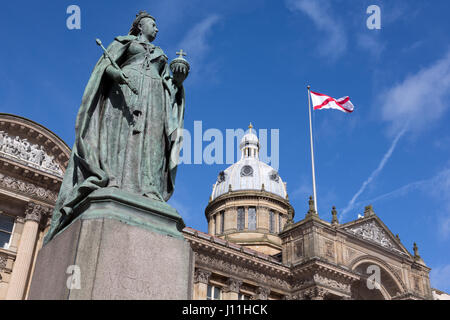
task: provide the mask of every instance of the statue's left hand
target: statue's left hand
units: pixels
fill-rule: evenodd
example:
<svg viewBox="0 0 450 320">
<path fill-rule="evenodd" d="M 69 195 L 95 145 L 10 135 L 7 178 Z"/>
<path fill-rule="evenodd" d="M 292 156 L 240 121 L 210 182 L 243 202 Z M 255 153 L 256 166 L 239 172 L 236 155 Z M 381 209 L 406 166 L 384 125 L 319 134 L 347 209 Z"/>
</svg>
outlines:
<svg viewBox="0 0 450 320">
<path fill-rule="evenodd" d="M 189 73 L 189 71 L 188 67 L 182 64 L 176 64 L 173 68 L 172 72 L 173 74 L 173 78 L 177 85 L 181 85 L 187 77 Z"/>
</svg>

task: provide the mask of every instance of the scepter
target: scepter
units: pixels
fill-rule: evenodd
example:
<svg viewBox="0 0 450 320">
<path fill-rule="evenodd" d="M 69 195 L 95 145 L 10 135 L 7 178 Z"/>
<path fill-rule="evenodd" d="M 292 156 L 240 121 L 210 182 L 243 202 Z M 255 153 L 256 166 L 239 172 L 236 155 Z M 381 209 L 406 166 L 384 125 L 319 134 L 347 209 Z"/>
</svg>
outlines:
<svg viewBox="0 0 450 320">
<path fill-rule="evenodd" d="M 97 45 L 98 45 L 103 49 L 104 53 L 104 54 L 111 62 L 113 66 L 121 72 L 123 73 L 122 71 L 115 61 L 114 61 L 105 48 L 102 44 L 101 40 L 97 38 L 96 41 Z M 135 87 L 131 85 L 127 79 L 125 79 L 125 83 L 130 89 L 134 94 L 138 95 L 139 92 L 138 91 Z"/>
</svg>

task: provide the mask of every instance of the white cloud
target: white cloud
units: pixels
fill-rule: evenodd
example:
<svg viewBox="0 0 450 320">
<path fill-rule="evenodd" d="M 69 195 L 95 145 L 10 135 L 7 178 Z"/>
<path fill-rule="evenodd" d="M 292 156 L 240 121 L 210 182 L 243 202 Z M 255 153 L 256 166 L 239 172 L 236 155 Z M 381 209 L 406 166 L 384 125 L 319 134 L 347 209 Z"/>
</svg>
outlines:
<svg viewBox="0 0 450 320">
<path fill-rule="evenodd" d="M 219 16 L 215 14 L 212 14 L 196 24 L 193 28 L 188 31 L 186 35 L 180 43 L 178 48 L 181 48 L 188 53 L 187 60 L 190 62 L 193 72 L 198 74 L 200 70 L 205 66 L 204 62 L 206 54 L 210 51 L 210 46 L 208 43 L 208 36 L 211 34 L 213 26 L 217 24 L 220 20 Z"/>
<path fill-rule="evenodd" d="M 399 140 L 404 134 L 406 131 L 407 126 L 404 126 L 401 131 L 397 134 L 390 147 L 383 157 L 378 166 L 371 174 L 363 183 L 360 188 L 352 198 L 347 205 L 342 211 L 340 218 L 341 220 L 345 215 L 345 214 L 353 208 L 357 199 L 364 191 L 369 184 L 380 174 L 387 162 L 390 158 Z"/>
<path fill-rule="evenodd" d="M 436 220 L 436 234 L 443 240 L 450 239 L 450 168 L 446 167 L 431 178 L 412 182 L 394 190 L 371 199 L 353 203 L 352 207 L 358 207 L 364 204 L 372 204 L 378 201 L 404 196 L 412 192 L 417 191 L 422 194 L 426 194 L 432 198 L 437 200 L 438 210 Z"/>
<path fill-rule="evenodd" d="M 415 74 L 409 76 L 402 82 L 393 87 L 380 96 L 381 111 L 383 120 L 389 122 L 391 132 L 397 131 L 407 121 L 409 121 L 411 130 L 419 131 L 425 127 L 429 126 L 439 120 L 449 107 L 448 99 L 450 96 L 450 49 L 443 58 L 439 60 L 429 67 L 421 70 Z"/>
<path fill-rule="evenodd" d="M 295 188 L 289 195 L 289 197 L 293 199 L 296 198 L 303 199 L 307 200 L 310 195 L 312 195 L 312 183 L 307 181 L 307 180 L 304 176 L 300 179 L 301 181 L 300 185 Z"/>
<path fill-rule="evenodd" d="M 450 183 L 450 169 L 447 168 L 441 171 L 433 177 L 429 179 L 420 180 L 409 183 L 401 187 L 394 190 L 371 199 L 360 202 L 355 202 L 354 207 L 361 205 L 364 203 L 372 203 L 383 200 L 392 198 L 397 197 L 403 196 L 411 192 L 416 190 L 420 190 L 420 191 L 445 200 L 449 200 L 450 205 L 450 196 L 447 196 L 447 199 L 441 197 L 444 194 L 450 194 L 450 186 L 446 186 Z"/>
<path fill-rule="evenodd" d="M 382 42 L 379 37 L 379 34 L 375 33 L 372 30 L 370 34 L 366 33 L 361 33 L 357 35 L 357 44 L 363 49 L 367 51 L 373 56 L 377 58 L 379 58 L 386 47 L 385 43 Z"/>
<path fill-rule="evenodd" d="M 433 268 L 432 269 L 430 273 L 430 280 L 432 287 L 442 291 L 446 291 L 449 292 L 450 290 L 450 263 L 449 265 L 445 265 Z"/>
<path fill-rule="evenodd" d="M 333 15 L 330 11 L 330 3 L 325 0 L 317 0 L 313 1 L 309 0 L 287 0 L 286 5 L 289 10 L 293 12 L 300 11 L 307 15 L 314 23 L 317 28 L 325 34 L 325 36 L 318 39 L 318 53 L 333 59 L 340 57 L 346 50 L 347 46 L 347 38 L 342 24 L 337 21 L 336 15 Z"/>
</svg>

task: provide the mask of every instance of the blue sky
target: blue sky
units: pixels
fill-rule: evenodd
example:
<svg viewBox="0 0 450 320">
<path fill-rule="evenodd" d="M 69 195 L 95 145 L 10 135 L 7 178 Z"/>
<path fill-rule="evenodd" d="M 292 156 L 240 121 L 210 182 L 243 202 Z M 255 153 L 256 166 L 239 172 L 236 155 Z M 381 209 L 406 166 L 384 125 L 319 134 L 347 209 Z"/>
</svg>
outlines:
<svg viewBox="0 0 450 320">
<path fill-rule="evenodd" d="M 224 133 L 226 129 L 246 128 L 251 120 L 256 129 L 279 129 L 279 173 L 287 185 L 289 195 L 296 212 L 296 221 L 304 217 L 307 210 L 307 197 L 312 194 L 306 85 L 310 84 L 313 90 L 338 98 L 348 94 L 356 108 L 352 115 L 333 110 L 314 111 L 313 119 L 319 215 L 324 219 L 331 220 L 331 205 L 337 206 L 341 222 L 352 221 L 369 203 L 394 234 L 398 233 L 404 245 L 412 250 L 413 242 L 417 242 L 421 256 L 432 269 L 432 285 L 442 290 L 450 291 L 450 140 L 449 120 L 450 77 L 449 4 L 446 0 L 424 1 L 354 1 L 350 0 L 228 1 L 169 0 L 159 1 L 73 1 L 31 1 L 3 2 L 0 14 L 0 27 L 4 32 L 0 56 L 1 66 L 0 111 L 17 114 L 41 123 L 56 133 L 71 146 L 74 141 L 74 124 L 84 88 L 94 65 L 101 53 L 94 41 L 98 36 L 107 45 L 115 36 L 126 34 L 136 13 L 143 8 L 156 17 L 159 31 L 155 44 L 163 48 L 170 60 L 175 58 L 175 52 L 181 48 L 187 52 L 192 71 L 185 83 L 187 97 L 185 127 L 193 134 L 194 121 L 202 121 L 203 131 L 215 127 Z M 175 193 L 170 202 L 183 216 L 187 225 L 203 231 L 207 230 L 204 211 L 219 171 L 227 168 L 226 164 L 192 164 L 179 167 Z M 68 30 L 66 9 L 71 3 L 81 7 L 81 30 Z M 381 8 L 381 30 L 368 30 L 366 8 L 373 3 Z"/>
</svg>

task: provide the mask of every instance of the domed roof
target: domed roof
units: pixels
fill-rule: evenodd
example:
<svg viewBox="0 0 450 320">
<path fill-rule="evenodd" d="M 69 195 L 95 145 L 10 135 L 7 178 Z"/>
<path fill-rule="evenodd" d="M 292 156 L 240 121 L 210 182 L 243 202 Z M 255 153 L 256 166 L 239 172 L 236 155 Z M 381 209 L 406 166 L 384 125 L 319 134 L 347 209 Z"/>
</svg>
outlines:
<svg viewBox="0 0 450 320">
<path fill-rule="evenodd" d="M 230 184 L 232 191 L 245 190 L 254 190 L 261 191 L 264 187 L 264 191 L 272 193 L 286 199 L 287 195 L 286 186 L 276 170 L 270 166 L 259 160 L 259 141 L 257 137 L 252 131 L 251 123 L 249 127 L 249 132 L 244 135 L 240 143 L 240 147 L 242 155 L 240 160 L 223 171 L 220 172 L 217 180 L 213 187 L 211 198 L 213 200 L 221 195 L 230 191 Z"/>
</svg>

